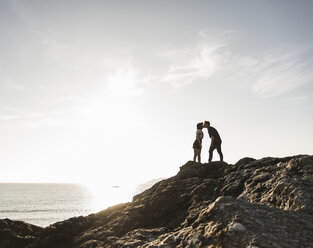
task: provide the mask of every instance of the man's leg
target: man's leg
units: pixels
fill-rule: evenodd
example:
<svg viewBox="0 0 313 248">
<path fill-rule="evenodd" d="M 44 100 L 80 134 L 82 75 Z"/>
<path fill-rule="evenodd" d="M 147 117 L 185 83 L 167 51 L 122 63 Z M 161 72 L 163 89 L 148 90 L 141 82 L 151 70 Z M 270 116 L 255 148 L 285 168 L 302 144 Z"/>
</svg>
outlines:
<svg viewBox="0 0 313 248">
<path fill-rule="evenodd" d="M 221 144 L 217 146 L 217 150 L 219 154 L 220 158 L 220 161 L 223 161 L 223 154 L 221 148 Z"/>
<path fill-rule="evenodd" d="M 210 146 L 209 153 L 209 162 L 211 162 L 213 157 L 213 152 L 215 148 L 216 147 Z"/>
</svg>

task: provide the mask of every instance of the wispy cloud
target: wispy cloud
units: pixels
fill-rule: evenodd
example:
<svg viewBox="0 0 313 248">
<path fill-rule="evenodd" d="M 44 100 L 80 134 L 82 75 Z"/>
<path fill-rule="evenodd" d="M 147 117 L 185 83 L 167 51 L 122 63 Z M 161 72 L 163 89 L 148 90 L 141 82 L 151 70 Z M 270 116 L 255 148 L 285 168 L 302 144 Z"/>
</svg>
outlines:
<svg viewBox="0 0 313 248">
<path fill-rule="evenodd" d="M 303 58 L 303 51 L 295 49 L 291 52 L 284 51 L 283 49 L 275 51 L 269 51 L 251 56 L 244 56 L 230 52 L 225 54 L 226 55 L 223 60 L 223 73 L 227 75 L 225 79 L 239 86 L 247 89 L 261 97 L 268 98 L 282 95 L 292 91 L 308 83 L 313 82 L 313 76 L 310 69 L 313 65 L 313 59 Z"/>
<path fill-rule="evenodd" d="M 37 129 L 43 127 L 60 127 L 75 126 L 77 118 L 79 118 L 86 113 L 86 109 L 76 108 L 64 108 L 57 110 L 45 111 L 45 113 L 37 112 L 29 112 L 7 111 L 2 111 L 8 113 L 0 113 L 0 124 L 2 127 L 13 128 L 22 128 Z"/>
<path fill-rule="evenodd" d="M 10 80 L 2 66 L 0 64 L 0 89 L 4 90 L 21 91 L 25 89 L 26 88 L 22 85 L 12 81 L 13 80 Z"/>
<path fill-rule="evenodd" d="M 34 122 L 39 120 L 43 118 L 44 116 L 45 115 L 35 112 L 31 112 L 33 113 L 20 114 L 22 113 L 3 114 L 0 114 L 0 122 L 5 123 L 5 122 L 9 122 L 12 123 L 12 121 L 17 122 L 23 122 L 24 124 L 30 122 Z"/>
<path fill-rule="evenodd" d="M 18 118 L 18 116 L 12 115 L 0 115 L 0 121 L 7 121 Z"/>
<path fill-rule="evenodd" d="M 170 49 L 163 54 L 169 59 L 168 71 L 163 74 L 163 81 L 170 83 L 175 88 L 182 87 L 189 84 L 198 82 L 202 80 L 209 80 L 214 75 L 216 81 L 225 82 L 230 82 L 247 89 L 261 97 L 275 97 L 292 91 L 305 84 L 313 82 L 313 75 L 311 69 L 313 66 L 313 58 L 304 58 L 305 51 L 296 48 L 292 49 L 280 49 L 268 51 L 260 51 L 249 56 L 235 52 L 232 48 L 232 42 L 237 38 L 239 34 L 233 31 L 227 31 L 207 30 L 199 32 L 198 39 L 195 45 L 182 49 Z"/>
<path fill-rule="evenodd" d="M 207 79 L 211 77 L 214 72 L 214 53 L 219 47 L 209 49 L 205 47 L 201 47 L 199 50 L 193 51 L 187 51 L 177 56 L 170 66 L 166 74 L 164 75 L 163 80 L 164 82 L 168 82 L 175 88 L 181 87 L 188 84 L 192 83 L 199 79 Z"/>
<path fill-rule="evenodd" d="M 271 97 L 280 95 L 291 91 L 305 84 L 309 83 L 313 83 L 313 75 L 310 68 L 313 68 L 313 61 L 302 61 L 300 55 L 301 54 L 288 54 L 290 55 L 278 56 L 279 57 L 272 56 L 268 56 L 262 59 L 259 64 L 260 69 L 257 70 L 256 81 L 252 88 L 254 92 L 261 96 L 266 97 Z"/>
<path fill-rule="evenodd" d="M 233 32 L 229 31 L 225 32 L 220 32 L 216 30 L 204 30 L 199 32 L 197 38 L 200 40 L 197 40 L 196 44 L 191 47 L 185 48 L 183 50 L 175 49 L 169 49 L 162 53 L 169 61 L 169 65 L 168 70 L 163 77 L 162 81 L 170 83 L 175 89 L 201 80 L 209 79 L 218 69 L 220 58 L 220 51 L 227 45 L 227 41 Z M 208 35 L 214 32 L 214 36 Z"/>
<path fill-rule="evenodd" d="M 6 90 L 21 91 L 25 89 L 25 87 L 23 85 L 11 82 L 12 81 L 7 81 L 7 80 L 3 82 L 1 82 L 1 89 Z"/>
<path fill-rule="evenodd" d="M 82 61 L 87 55 L 82 56 L 83 49 L 79 45 L 79 41 L 74 42 L 70 42 L 58 39 L 58 32 L 53 28 L 48 26 L 42 27 L 42 22 L 33 14 L 29 8 L 27 8 L 28 4 L 22 1 L 16 0 L 11 0 L 10 2 L 12 10 L 14 11 L 16 15 L 26 26 L 28 31 L 37 42 L 36 46 L 43 48 L 45 58 L 51 62 L 64 67 L 74 69 L 81 69 Z M 86 62 L 83 66 L 87 66 Z"/>
</svg>

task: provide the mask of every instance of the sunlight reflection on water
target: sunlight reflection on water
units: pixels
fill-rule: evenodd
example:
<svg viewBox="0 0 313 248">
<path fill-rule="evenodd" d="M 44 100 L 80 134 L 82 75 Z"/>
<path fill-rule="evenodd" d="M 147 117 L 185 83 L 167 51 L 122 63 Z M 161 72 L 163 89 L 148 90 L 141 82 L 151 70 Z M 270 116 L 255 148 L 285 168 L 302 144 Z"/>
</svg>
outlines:
<svg viewBox="0 0 313 248">
<path fill-rule="evenodd" d="M 33 224 L 41 226 L 47 226 L 58 221 L 62 221 L 69 218 L 83 215 L 83 216 L 103 210 L 108 207 L 119 203 L 131 201 L 134 193 L 134 187 L 116 187 L 100 185 L 86 186 L 75 184 L 28 184 L 2 183 L 0 186 L 0 219 L 8 218 L 15 220 L 21 220 Z"/>
<path fill-rule="evenodd" d="M 97 212 L 102 210 L 110 206 L 116 205 L 116 204 L 124 202 L 128 202 L 131 201 L 135 191 L 135 187 L 133 186 L 114 186 L 108 187 L 90 186 L 86 186 L 91 195 L 92 200 L 91 201 L 92 208 L 93 212 Z"/>
</svg>

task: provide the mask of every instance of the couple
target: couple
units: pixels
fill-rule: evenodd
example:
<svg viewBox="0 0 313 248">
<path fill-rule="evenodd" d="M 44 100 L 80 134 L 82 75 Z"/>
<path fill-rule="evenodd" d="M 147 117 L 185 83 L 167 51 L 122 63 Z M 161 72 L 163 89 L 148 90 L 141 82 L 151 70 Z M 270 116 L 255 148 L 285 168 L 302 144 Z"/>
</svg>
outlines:
<svg viewBox="0 0 313 248">
<path fill-rule="evenodd" d="M 202 131 L 203 128 L 207 128 L 208 130 L 209 137 L 211 138 L 211 142 L 209 152 L 209 161 L 210 163 L 213 157 L 213 152 L 216 148 L 220 156 L 220 161 L 223 161 L 223 155 L 221 149 L 222 140 L 221 139 L 218 132 L 217 131 L 214 127 L 210 126 L 210 122 L 205 120 L 204 125 L 202 122 L 197 124 L 196 139 L 193 144 L 194 153 L 194 157 L 193 161 L 196 161 L 197 156 L 198 158 L 198 162 L 201 163 L 201 156 L 202 140 L 204 135 Z"/>
</svg>

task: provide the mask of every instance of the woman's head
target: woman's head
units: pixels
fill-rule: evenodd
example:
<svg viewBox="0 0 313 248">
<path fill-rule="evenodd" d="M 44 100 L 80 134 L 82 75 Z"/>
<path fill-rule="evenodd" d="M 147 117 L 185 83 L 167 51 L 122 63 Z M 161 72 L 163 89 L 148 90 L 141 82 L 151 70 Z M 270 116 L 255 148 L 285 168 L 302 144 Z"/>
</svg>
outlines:
<svg viewBox="0 0 313 248">
<path fill-rule="evenodd" d="M 203 127 L 203 123 L 202 122 L 197 124 L 197 129 L 202 129 Z"/>
</svg>

